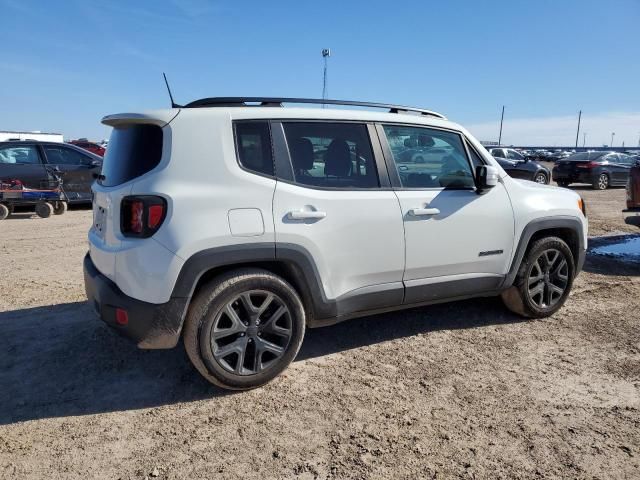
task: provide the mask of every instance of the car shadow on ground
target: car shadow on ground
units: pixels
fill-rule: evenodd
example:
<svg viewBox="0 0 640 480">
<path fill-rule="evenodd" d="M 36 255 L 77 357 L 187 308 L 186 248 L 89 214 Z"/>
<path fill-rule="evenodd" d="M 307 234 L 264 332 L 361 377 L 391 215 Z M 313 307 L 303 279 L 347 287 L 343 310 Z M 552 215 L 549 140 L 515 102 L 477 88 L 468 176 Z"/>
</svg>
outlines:
<svg viewBox="0 0 640 480">
<path fill-rule="evenodd" d="M 120 337 L 99 321 L 85 301 L 0 313 L 0 336 L 3 345 L 0 352 L 0 425 L 29 420 L 129 410 L 213 398 L 231 393 L 208 384 L 191 365 L 181 345 L 171 350 L 140 350 L 128 341 Z M 523 320 L 505 310 L 499 298 L 470 300 L 351 320 L 331 327 L 308 330 L 298 361 L 372 344 L 444 329 L 477 328 L 493 324 L 512 323 Z"/>
</svg>

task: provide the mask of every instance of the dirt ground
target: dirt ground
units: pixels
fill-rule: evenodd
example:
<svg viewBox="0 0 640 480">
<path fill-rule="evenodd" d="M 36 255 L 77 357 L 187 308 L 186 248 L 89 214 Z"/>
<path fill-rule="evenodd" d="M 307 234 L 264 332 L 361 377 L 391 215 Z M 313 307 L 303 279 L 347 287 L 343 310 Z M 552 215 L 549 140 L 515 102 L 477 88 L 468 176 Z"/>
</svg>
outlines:
<svg viewBox="0 0 640 480">
<path fill-rule="evenodd" d="M 640 263 L 590 254 L 566 306 L 553 317 L 542 321 L 525 321 L 505 311 L 499 299 L 479 299 L 354 320 L 332 327 L 309 331 L 299 357 L 284 374 L 266 387 L 245 393 L 228 393 L 207 384 L 192 367 L 181 347 L 167 351 L 141 351 L 115 335 L 97 319 L 84 298 L 81 267 L 92 212 L 79 210 L 45 220 L 20 215 L 0 223 L 0 478 L 446 478 L 640 478 Z M 625 196 L 623 188 L 600 192 L 579 188 L 587 203 L 592 236 L 640 232 L 624 225 L 621 215 Z"/>
</svg>

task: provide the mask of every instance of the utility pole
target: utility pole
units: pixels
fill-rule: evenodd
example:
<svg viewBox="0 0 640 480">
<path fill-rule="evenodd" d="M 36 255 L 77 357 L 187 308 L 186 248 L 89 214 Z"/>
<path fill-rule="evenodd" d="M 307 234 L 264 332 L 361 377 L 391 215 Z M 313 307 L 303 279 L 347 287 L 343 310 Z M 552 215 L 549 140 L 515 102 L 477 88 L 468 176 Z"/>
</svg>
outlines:
<svg viewBox="0 0 640 480">
<path fill-rule="evenodd" d="M 502 111 L 501 118 L 499 135 L 498 146 L 502 145 L 501 144 L 501 141 L 503 125 L 504 114 L 505 106 L 503 105 L 502 107 Z"/>
<path fill-rule="evenodd" d="M 328 59 L 331 55 L 331 50 L 327 48 L 322 50 L 322 55 L 324 60 L 323 81 L 323 86 L 322 99 L 325 100 L 327 99 L 327 75 L 328 63 Z M 323 102 L 322 108 L 326 108 L 326 106 Z"/>
<path fill-rule="evenodd" d="M 578 145 L 578 142 L 580 129 L 581 117 L 581 109 L 579 112 L 578 125 L 577 129 L 575 146 L 577 149 Z"/>
<path fill-rule="evenodd" d="M 613 146 L 615 134 L 615 132 L 612 132 L 611 136 L 611 140 L 610 147 L 612 148 Z"/>
</svg>

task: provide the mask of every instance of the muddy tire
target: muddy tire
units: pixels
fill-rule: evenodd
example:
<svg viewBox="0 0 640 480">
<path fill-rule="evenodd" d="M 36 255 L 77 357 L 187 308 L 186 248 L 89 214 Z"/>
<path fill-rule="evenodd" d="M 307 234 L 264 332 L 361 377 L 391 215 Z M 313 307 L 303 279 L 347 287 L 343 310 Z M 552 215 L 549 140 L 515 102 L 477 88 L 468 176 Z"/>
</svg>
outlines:
<svg viewBox="0 0 640 480">
<path fill-rule="evenodd" d="M 575 264 L 571 250 L 563 240 L 557 237 L 546 237 L 536 241 L 528 248 L 513 285 L 502 294 L 503 301 L 509 310 L 528 318 L 542 318 L 550 316 L 560 309 L 565 302 L 570 292 L 575 273 Z"/>
<path fill-rule="evenodd" d="M 54 208 L 52 204 L 47 202 L 40 202 L 42 203 L 37 203 L 35 207 L 35 213 L 41 218 L 49 218 L 54 212 Z"/>
<path fill-rule="evenodd" d="M 60 215 L 65 214 L 68 208 L 67 202 L 61 201 L 54 203 L 53 210 L 53 214 L 56 215 Z"/>
<path fill-rule="evenodd" d="M 2 204 L 0 204 L 0 220 L 2 220 L 6 219 L 9 215 L 10 212 L 8 207 L 6 205 Z"/>
<path fill-rule="evenodd" d="M 262 386 L 277 376 L 293 361 L 301 346 L 305 331 L 305 315 L 303 305 L 295 289 L 281 278 L 265 270 L 249 268 L 225 273 L 205 284 L 190 305 L 185 323 L 183 339 L 187 354 L 195 367 L 209 382 L 227 389 L 244 390 Z"/>
</svg>

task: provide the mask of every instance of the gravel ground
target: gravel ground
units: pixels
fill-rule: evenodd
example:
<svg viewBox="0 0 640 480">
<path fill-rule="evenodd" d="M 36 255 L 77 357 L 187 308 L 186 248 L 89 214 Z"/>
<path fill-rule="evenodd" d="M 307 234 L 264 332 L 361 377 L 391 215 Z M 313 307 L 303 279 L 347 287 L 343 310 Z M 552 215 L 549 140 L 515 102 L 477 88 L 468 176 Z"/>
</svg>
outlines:
<svg viewBox="0 0 640 480">
<path fill-rule="evenodd" d="M 640 318 L 640 264 L 628 260 L 589 255 L 584 272 L 578 277 L 567 305 L 551 319 L 527 322 L 507 312 L 498 299 L 479 299 L 354 320 L 332 327 L 309 331 L 298 360 L 280 377 L 262 389 L 230 394 L 207 384 L 191 367 L 182 348 L 166 351 L 140 351 L 104 327 L 84 301 L 81 267 L 91 212 L 79 210 L 45 220 L 21 216 L 0 222 L 0 263 L 3 272 L 0 307 L 0 478 L 443 478 L 530 478 L 534 477 L 593 478 L 640 478 Z M 623 188 L 600 192 L 581 190 L 589 209 L 591 235 L 636 233 L 622 222 Z M 600 244 L 616 240 L 598 238 L 592 242 Z"/>
</svg>

